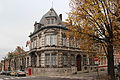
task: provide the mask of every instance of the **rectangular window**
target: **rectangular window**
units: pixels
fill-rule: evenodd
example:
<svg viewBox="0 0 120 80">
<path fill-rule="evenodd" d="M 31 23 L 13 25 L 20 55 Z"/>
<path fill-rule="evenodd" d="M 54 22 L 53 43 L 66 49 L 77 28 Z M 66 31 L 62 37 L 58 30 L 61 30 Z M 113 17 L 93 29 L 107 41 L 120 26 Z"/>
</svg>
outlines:
<svg viewBox="0 0 120 80">
<path fill-rule="evenodd" d="M 46 45 L 50 45 L 50 35 L 46 35 L 46 40 L 45 38 L 46 42 Z"/>
<path fill-rule="evenodd" d="M 57 45 L 57 35 L 46 35 L 46 45 L 51 45 L 49 46 L 53 45 Z"/>
<path fill-rule="evenodd" d="M 83 55 L 83 65 L 87 65 L 87 56 L 85 55 Z"/>
<path fill-rule="evenodd" d="M 51 24 L 54 24 L 54 19 L 51 19 Z"/>
<path fill-rule="evenodd" d="M 48 65 L 49 67 L 50 63 L 50 54 L 46 54 L 45 57 L 45 59 L 46 63 L 45 61 L 46 65 Z"/>
<path fill-rule="evenodd" d="M 51 59 L 51 65 L 55 66 L 56 64 L 56 55 L 54 54 L 52 54 Z"/>
<path fill-rule="evenodd" d="M 51 45 L 56 45 L 57 43 L 57 36 L 55 35 L 51 35 L 50 39 L 51 43 Z"/>
<path fill-rule="evenodd" d="M 50 24 L 50 19 L 47 19 L 47 23 Z"/>
<path fill-rule="evenodd" d="M 67 55 L 63 55 L 63 65 L 67 65 Z"/>
<path fill-rule="evenodd" d="M 73 55 L 71 55 L 71 64 L 74 65 L 75 65 L 75 56 Z"/>
</svg>

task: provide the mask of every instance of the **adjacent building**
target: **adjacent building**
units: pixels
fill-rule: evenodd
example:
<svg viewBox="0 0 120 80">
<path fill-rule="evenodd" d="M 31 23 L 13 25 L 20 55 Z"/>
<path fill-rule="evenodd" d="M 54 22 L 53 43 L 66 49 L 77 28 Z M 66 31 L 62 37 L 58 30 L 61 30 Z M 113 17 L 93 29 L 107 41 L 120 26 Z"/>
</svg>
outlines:
<svg viewBox="0 0 120 80">
<path fill-rule="evenodd" d="M 16 51 L 10 52 L 8 53 L 7 58 L 6 56 L 3 61 L 2 59 L 1 62 L 2 71 L 7 71 L 20 70 L 25 70 L 26 66 L 26 60 L 27 52 L 24 51 L 21 47 L 17 46 L 18 47 L 14 50 Z"/>
</svg>

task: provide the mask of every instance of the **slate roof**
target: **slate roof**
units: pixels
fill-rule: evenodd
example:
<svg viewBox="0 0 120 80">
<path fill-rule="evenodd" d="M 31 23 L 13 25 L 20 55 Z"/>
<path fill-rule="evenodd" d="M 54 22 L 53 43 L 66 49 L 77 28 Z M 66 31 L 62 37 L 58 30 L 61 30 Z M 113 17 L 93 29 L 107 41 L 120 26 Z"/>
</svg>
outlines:
<svg viewBox="0 0 120 80">
<path fill-rule="evenodd" d="M 37 28 L 35 28 L 33 33 L 32 34 L 31 33 L 29 37 L 30 37 L 40 31 L 44 29 L 55 28 L 64 29 L 65 30 L 69 30 L 63 25 L 62 21 L 53 8 L 52 8 L 44 15 L 43 16 L 38 24 L 36 21 L 34 26 Z M 53 18 L 54 17 L 56 19 L 55 24 L 47 24 L 46 19 L 49 18 Z M 36 26 L 37 25 L 39 26 Z"/>
<path fill-rule="evenodd" d="M 44 15 L 43 16 L 40 21 L 39 23 L 44 25 L 48 25 L 46 23 L 46 18 L 55 17 L 56 19 L 56 23 L 59 24 L 62 22 L 60 18 L 57 14 L 53 8 L 52 8 Z"/>
</svg>

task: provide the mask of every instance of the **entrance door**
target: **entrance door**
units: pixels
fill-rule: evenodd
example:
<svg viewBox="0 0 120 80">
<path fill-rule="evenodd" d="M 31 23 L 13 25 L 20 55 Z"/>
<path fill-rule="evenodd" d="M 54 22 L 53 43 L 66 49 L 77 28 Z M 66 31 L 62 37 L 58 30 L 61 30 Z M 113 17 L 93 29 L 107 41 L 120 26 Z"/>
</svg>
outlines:
<svg viewBox="0 0 120 80">
<path fill-rule="evenodd" d="M 79 55 L 77 55 L 76 60 L 77 67 L 77 71 L 81 71 L 81 56 Z"/>
</svg>

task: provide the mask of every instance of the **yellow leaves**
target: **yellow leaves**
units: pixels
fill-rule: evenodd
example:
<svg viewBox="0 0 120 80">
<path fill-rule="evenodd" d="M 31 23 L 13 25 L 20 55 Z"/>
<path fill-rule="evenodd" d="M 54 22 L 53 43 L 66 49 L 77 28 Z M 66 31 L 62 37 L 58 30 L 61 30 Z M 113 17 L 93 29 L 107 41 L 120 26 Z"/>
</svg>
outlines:
<svg viewBox="0 0 120 80">
<path fill-rule="evenodd" d="M 118 26 L 120 26 L 120 8 L 118 6 L 119 3 L 114 2 L 115 4 L 115 5 L 111 7 L 111 5 L 114 5 L 110 3 L 113 3 L 112 0 L 107 0 L 107 3 L 105 0 L 103 3 L 99 0 L 82 0 L 82 3 L 81 0 L 71 0 L 74 5 L 71 11 L 68 16 L 69 16 L 67 20 L 68 24 L 69 24 L 68 27 L 72 32 L 68 32 L 67 35 L 71 36 L 75 36 L 78 39 L 82 39 L 81 44 L 80 43 L 81 48 L 92 49 L 93 47 L 92 48 L 93 43 L 94 43 L 92 38 L 88 35 L 93 35 L 99 38 L 98 36 L 105 36 L 103 37 L 108 36 L 105 38 L 109 37 L 109 33 L 108 30 L 112 30 L 108 27 L 112 26 L 113 34 L 116 37 L 112 40 L 116 41 L 115 40 L 120 37 L 116 34 L 119 31 L 115 31 L 117 29 L 118 29 Z M 114 10 L 111 12 L 109 11 Z M 115 12 L 114 14 L 112 13 Z M 114 31 L 116 32 L 114 33 Z M 107 4 L 104 4 L 105 3 Z M 81 45 L 82 44 L 84 45 Z"/>
</svg>

